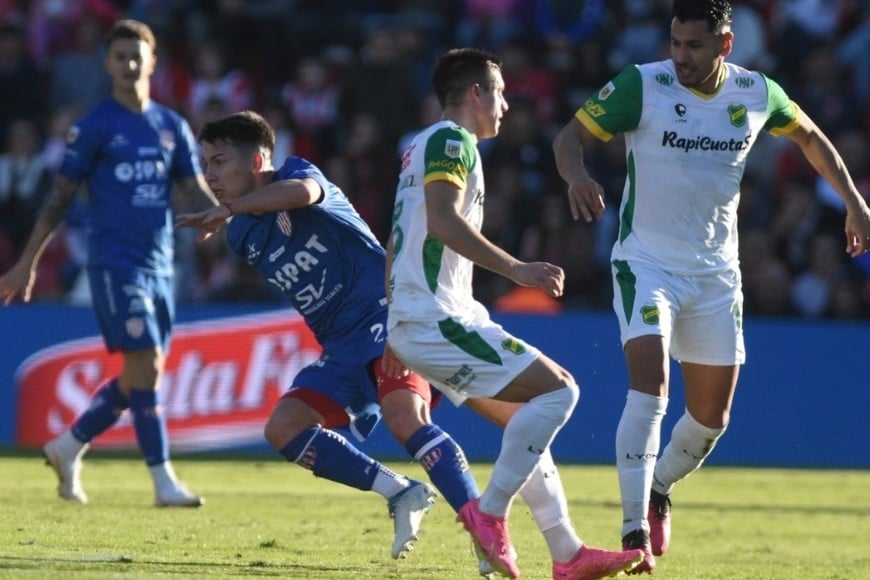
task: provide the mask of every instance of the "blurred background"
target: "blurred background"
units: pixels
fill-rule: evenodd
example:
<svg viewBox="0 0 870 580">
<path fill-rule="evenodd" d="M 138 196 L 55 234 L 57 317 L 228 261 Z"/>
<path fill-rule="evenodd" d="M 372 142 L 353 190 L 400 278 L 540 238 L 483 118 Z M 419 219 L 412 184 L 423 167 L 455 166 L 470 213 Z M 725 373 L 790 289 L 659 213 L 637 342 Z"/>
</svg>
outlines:
<svg viewBox="0 0 870 580">
<path fill-rule="evenodd" d="M 485 227 L 487 236 L 523 259 L 551 261 L 566 268 L 566 295 L 552 302 L 482 270 L 476 277 L 477 293 L 487 304 L 506 310 L 609 309 L 611 297 L 608 258 L 617 227 L 617 210 L 625 176 L 622 139 L 587 143 L 589 172 L 604 185 L 610 206 L 604 219 L 591 225 L 572 221 L 551 151 L 551 138 L 588 96 L 627 64 L 667 58 L 670 0 L 0 0 L 0 272 L 8 269 L 21 249 L 61 158 L 66 127 L 108 91 L 109 81 L 103 70 L 103 34 L 114 19 L 130 16 L 150 24 L 158 37 L 158 70 L 153 80 L 153 98 L 183 113 L 196 131 L 205 121 L 249 107 L 265 114 L 279 131 L 276 165 L 288 154 L 306 156 L 338 183 L 383 242 L 388 230 L 400 151 L 409 137 L 440 114 L 429 84 L 430 67 L 444 49 L 460 45 L 481 46 L 502 55 L 510 109 L 499 137 L 482 143 L 488 185 Z M 829 184 L 817 177 L 794 145 L 764 134 L 752 152 L 743 185 L 739 222 L 747 315 L 843 319 L 870 319 L 870 257 L 852 260 L 844 253 L 843 208 Z M 730 61 L 768 73 L 810 114 L 838 147 L 861 192 L 870 198 L 870 2 L 863 0 L 740 0 L 734 2 L 735 49 Z M 178 233 L 179 303 L 274 302 L 281 300 L 243 262 L 230 255 L 220 235 L 207 244 L 195 244 L 190 231 Z M 82 271 L 87 223 L 79 207 L 74 207 L 41 263 L 35 299 L 81 305 L 90 301 Z"/>
</svg>

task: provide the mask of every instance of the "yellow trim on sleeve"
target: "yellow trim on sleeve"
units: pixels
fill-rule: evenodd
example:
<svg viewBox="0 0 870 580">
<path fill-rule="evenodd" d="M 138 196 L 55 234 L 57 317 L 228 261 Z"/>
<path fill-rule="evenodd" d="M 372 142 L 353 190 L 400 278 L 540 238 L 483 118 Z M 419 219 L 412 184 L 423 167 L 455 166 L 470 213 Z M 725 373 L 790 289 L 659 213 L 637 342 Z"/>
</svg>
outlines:
<svg viewBox="0 0 870 580">
<path fill-rule="evenodd" d="M 789 134 L 795 130 L 800 124 L 800 118 L 801 108 L 793 101 L 789 101 L 794 113 L 792 121 L 784 127 L 774 127 L 768 132 L 772 135 L 777 137 Z"/>
<path fill-rule="evenodd" d="M 465 181 L 450 173 L 446 172 L 437 172 L 435 173 L 431 173 L 424 176 L 423 184 L 424 186 L 437 181 L 446 181 L 460 189 L 463 189 L 466 185 Z"/>
<path fill-rule="evenodd" d="M 613 138 L 613 134 L 609 133 L 604 129 L 583 109 L 579 109 L 575 114 L 575 116 L 580 123 L 591 133 L 596 137 L 604 142 L 608 142 Z"/>
</svg>

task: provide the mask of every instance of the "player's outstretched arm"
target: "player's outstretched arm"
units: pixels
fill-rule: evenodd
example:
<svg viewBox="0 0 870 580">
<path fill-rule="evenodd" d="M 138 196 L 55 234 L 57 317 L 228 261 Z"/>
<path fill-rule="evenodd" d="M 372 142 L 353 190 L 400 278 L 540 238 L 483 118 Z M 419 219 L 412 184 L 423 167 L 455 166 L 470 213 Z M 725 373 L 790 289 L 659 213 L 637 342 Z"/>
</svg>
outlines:
<svg viewBox="0 0 870 580">
<path fill-rule="evenodd" d="M 799 123 L 796 129 L 785 135 L 799 145 L 804 155 L 817 172 L 832 185 L 844 202 L 847 212 L 845 223 L 846 251 L 854 258 L 870 250 L 870 209 L 855 185 L 841 157 L 826 135 L 804 112 L 800 110 Z"/>
</svg>

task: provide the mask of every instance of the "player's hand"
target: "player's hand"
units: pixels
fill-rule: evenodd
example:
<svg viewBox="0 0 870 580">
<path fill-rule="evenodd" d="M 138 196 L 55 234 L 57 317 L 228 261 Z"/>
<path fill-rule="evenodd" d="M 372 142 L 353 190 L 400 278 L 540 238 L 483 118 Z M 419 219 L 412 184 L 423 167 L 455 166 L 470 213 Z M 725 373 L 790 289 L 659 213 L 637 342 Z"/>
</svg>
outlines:
<svg viewBox="0 0 870 580">
<path fill-rule="evenodd" d="M 851 210 L 847 210 L 845 224 L 846 244 L 846 251 L 854 258 L 870 251 L 870 210 L 865 203 L 859 209 Z"/>
<path fill-rule="evenodd" d="M 585 178 L 573 181 L 568 186 L 567 194 L 569 201 L 572 217 L 576 220 L 582 216 L 587 223 L 591 222 L 595 219 L 600 219 L 603 215 L 605 206 L 602 186 L 590 177 L 586 176 Z"/>
<path fill-rule="evenodd" d="M 20 294 L 24 302 L 29 302 L 31 298 L 33 286 L 36 278 L 34 271 L 28 264 L 18 263 L 0 278 L 0 301 L 6 307 L 13 301 L 16 296 Z"/>
<path fill-rule="evenodd" d="M 203 241 L 207 239 L 222 228 L 231 214 L 230 210 L 224 205 L 218 205 L 200 212 L 183 214 L 176 216 L 175 223 L 175 228 L 191 227 L 195 227 L 200 229 L 197 235 L 197 241 Z"/>
<path fill-rule="evenodd" d="M 516 283 L 525 286 L 536 287 L 543 290 L 553 297 L 559 297 L 563 294 L 564 286 L 564 272 L 561 267 L 545 262 L 530 262 L 519 264 L 515 267 L 512 278 Z"/>
<path fill-rule="evenodd" d="M 409 369 L 397 358 L 388 343 L 385 347 L 383 355 L 380 361 L 382 371 L 387 376 L 394 378 L 403 378 L 410 373 Z"/>
</svg>

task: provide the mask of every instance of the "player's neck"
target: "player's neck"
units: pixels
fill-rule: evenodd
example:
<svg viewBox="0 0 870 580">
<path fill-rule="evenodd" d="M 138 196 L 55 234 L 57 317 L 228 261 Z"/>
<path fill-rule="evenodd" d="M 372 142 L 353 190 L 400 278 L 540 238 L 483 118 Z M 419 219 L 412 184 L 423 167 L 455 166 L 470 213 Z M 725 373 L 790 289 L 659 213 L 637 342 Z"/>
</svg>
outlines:
<svg viewBox="0 0 870 580">
<path fill-rule="evenodd" d="M 143 112 L 148 106 L 150 102 L 149 92 L 147 88 L 144 90 L 139 89 L 133 90 L 120 90 L 116 88 L 112 93 L 113 98 L 123 106 L 135 112 Z"/>
</svg>

